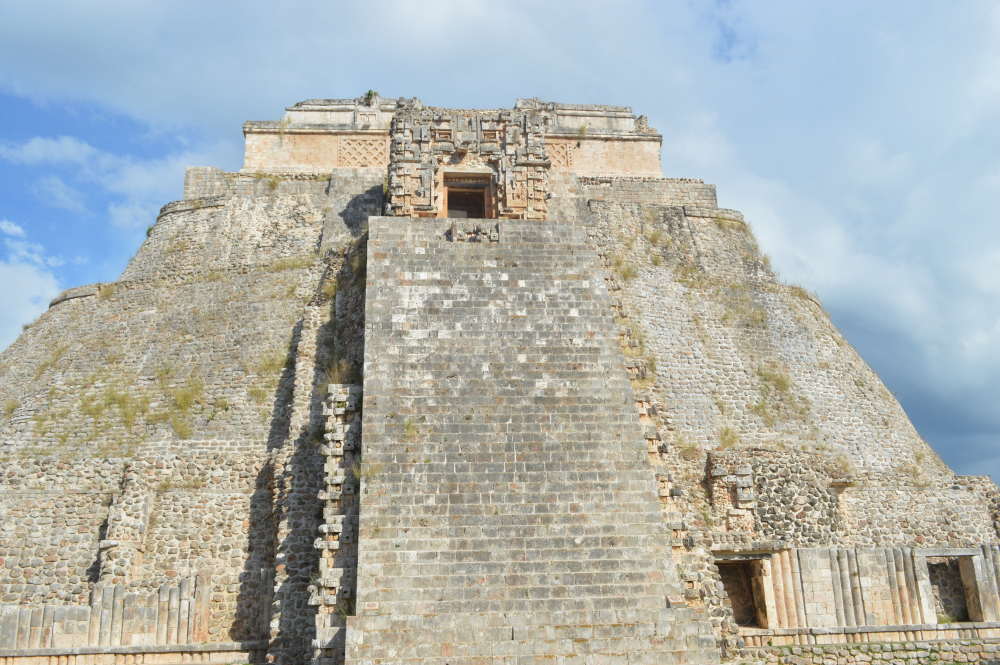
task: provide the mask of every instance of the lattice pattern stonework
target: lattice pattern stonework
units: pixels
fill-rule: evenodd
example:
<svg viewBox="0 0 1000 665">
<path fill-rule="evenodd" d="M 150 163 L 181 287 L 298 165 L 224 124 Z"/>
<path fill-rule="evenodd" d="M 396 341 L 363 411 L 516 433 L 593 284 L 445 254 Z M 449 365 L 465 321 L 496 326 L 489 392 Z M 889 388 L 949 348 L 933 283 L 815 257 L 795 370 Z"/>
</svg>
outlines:
<svg viewBox="0 0 1000 665">
<path fill-rule="evenodd" d="M 388 165 L 388 143 L 386 139 L 381 137 L 369 138 L 343 138 L 340 143 L 339 150 L 339 165 L 345 167 L 380 167 Z"/>
<path fill-rule="evenodd" d="M 553 169 L 571 169 L 573 165 L 575 156 L 576 146 L 571 143 L 565 142 L 546 142 L 546 152 Z"/>
</svg>

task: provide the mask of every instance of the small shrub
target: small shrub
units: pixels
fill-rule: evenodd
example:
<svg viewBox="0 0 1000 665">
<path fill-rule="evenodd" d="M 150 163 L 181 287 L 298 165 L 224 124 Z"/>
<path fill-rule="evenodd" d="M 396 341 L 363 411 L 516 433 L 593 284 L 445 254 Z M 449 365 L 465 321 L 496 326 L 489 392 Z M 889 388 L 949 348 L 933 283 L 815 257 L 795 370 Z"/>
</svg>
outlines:
<svg viewBox="0 0 1000 665">
<path fill-rule="evenodd" d="M 148 409 L 149 402 L 147 398 L 136 398 L 126 391 L 112 388 L 108 388 L 103 397 L 104 404 L 108 407 L 114 407 L 118 409 L 123 423 L 127 429 L 131 430 L 138 418 L 145 415 Z"/>
<path fill-rule="evenodd" d="M 193 405 L 202 403 L 204 392 L 204 384 L 200 376 L 191 376 L 184 385 L 173 389 L 170 395 L 174 405 L 177 409 L 183 412 L 189 411 Z"/>
<path fill-rule="evenodd" d="M 733 428 L 727 426 L 722 428 L 719 435 L 720 446 L 723 450 L 731 447 L 739 442 L 739 437 L 737 433 Z"/>
<path fill-rule="evenodd" d="M 645 239 L 651 244 L 655 246 L 659 246 L 662 240 L 663 236 L 662 230 L 655 229 L 646 234 Z"/>
<path fill-rule="evenodd" d="M 3 406 L 3 413 L 5 419 L 10 419 L 15 411 L 21 405 L 18 401 L 14 399 L 9 399 L 4 401 Z"/>
<path fill-rule="evenodd" d="M 846 476 L 850 476 L 854 474 L 855 470 L 853 463 L 849 457 L 845 454 L 840 454 L 832 461 L 832 468 L 835 474 L 842 477 Z"/>
<path fill-rule="evenodd" d="M 54 367 L 65 354 L 69 346 L 64 344 L 53 347 L 47 358 L 40 363 L 36 370 L 35 375 L 36 379 L 40 377 L 50 369 Z"/>
<path fill-rule="evenodd" d="M 628 282 L 636 278 L 638 274 L 635 266 L 625 260 L 625 258 L 619 255 L 614 258 L 611 265 L 613 271 L 623 282 Z"/>
<path fill-rule="evenodd" d="M 193 426 L 184 414 L 175 413 L 170 415 L 169 422 L 171 427 L 178 438 L 186 440 L 191 438 L 193 433 Z"/>
<path fill-rule="evenodd" d="M 256 173 L 254 177 L 263 182 L 264 186 L 268 192 L 274 192 L 278 187 L 281 181 L 281 177 L 274 174 L 260 173 Z M 280 130 L 285 129 L 282 126 Z"/>
<path fill-rule="evenodd" d="M 707 279 L 704 273 L 699 266 L 691 263 L 684 263 L 676 266 L 674 272 L 676 280 L 689 288 L 701 288 L 707 284 Z"/>
<path fill-rule="evenodd" d="M 185 489 L 202 489 L 206 487 L 206 481 L 201 478 L 189 478 L 185 480 L 167 479 L 162 480 L 153 488 L 155 492 L 160 493 L 172 490 Z"/>
<path fill-rule="evenodd" d="M 190 239 L 186 237 L 178 237 L 171 241 L 171 243 L 166 247 L 165 252 L 168 253 L 175 253 L 184 251 L 190 249 L 192 244 Z"/>
<path fill-rule="evenodd" d="M 358 480 L 368 480 L 377 476 L 383 469 L 383 465 L 380 463 L 355 463 L 351 468 L 352 475 Z"/>
<path fill-rule="evenodd" d="M 326 371 L 323 380 L 323 385 L 327 386 L 330 384 L 356 384 L 361 383 L 361 375 L 362 373 L 356 364 L 345 358 L 342 358 L 332 364 Z"/>
<path fill-rule="evenodd" d="M 651 262 L 653 266 L 659 266 L 663 263 L 662 257 L 658 254 L 653 254 L 651 258 Z"/>
<path fill-rule="evenodd" d="M 792 295 L 805 300 L 816 301 L 818 300 L 816 296 L 801 286 L 795 284 L 787 286 L 788 290 Z"/>
<path fill-rule="evenodd" d="M 114 295 L 116 287 L 114 283 L 106 283 L 100 285 L 98 289 L 98 295 L 99 299 L 104 300 L 108 300 Z"/>
<path fill-rule="evenodd" d="M 756 372 L 760 381 L 759 392 L 760 398 L 749 410 L 760 417 L 768 427 L 774 426 L 779 420 L 798 419 L 804 419 L 807 415 L 810 408 L 809 402 L 805 398 L 792 394 L 792 382 L 787 373 L 779 365 L 773 364 L 769 366 L 758 367 Z"/>
<path fill-rule="evenodd" d="M 247 391 L 250 398 L 257 404 L 264 404 L 268 398 L 268 392 L 265 388 L 255 385 L 250 387 L 249 387 Z"/>
<path fill-rule="evenodd" d="M 725 403 L 718 394 L 713 394 L 712 398 L 713 398 L 714 403 L 720 414 L 725 415 L 727 412 L 727 408 Z"/>
<path fill-rule="evenodd" d="M 766 384 L 781 393 L 788 393 L 791 385 L 791 380 L 785 372 L 775 368 L 760 367 L 757 370 L 758 377 Z"/>
<path fill-rule="evenodd" d="M 917 464 L 912 462 L 902 464 L 897 467 L 898 471 L 909 479 L 915 487 L 922 488 L 929 487 L 932 483 L 931 479 L 927 476 L 923 468 Z"/>
<path fill-rule="evenodd" d="M 733 230 L 746 228 L 744 223 L 734 219 L 719 217 L 715 217 L 713 220 L 715 224 L 719 229 L 726 230 Z"/>
<path fill-rule="evenodd" d="M 256 364 L 254 368 L 257 374 L 262 375 L 272 375 L 281 371 L 285 367 L 286 359 L 285 354 L 280 351 L 272 351 L 261 356 Z"/>
<path fill-rule="evenodd" d="M 315 254 L 286 257 L 276 260 L 268 264 L 262 266 L 261 270 L 265 272 L 279 272 L 306 268 L 311 266 L 316 262 L 317 258 Z"/>
<path fill-rule="evenodd" d="M 321 286 L 320 292 L 324 300 L 331 300 L 336 297 L 337 289 L 337 282 L 333 279 L 326 279 Z"/>
<path fill-rule="evenodd" d="M 687 443 L 679 447 L 678 452 L 679 456 L 686 461 L 695 461 L 701 456 L 701 450 L 695 443 Z"/>
<path fill-rule="evenodd" d="M 161 389 L 165 390 L 170 379 L 172 379 L 176 371 L 172 365 L 160 365 L 154 372 L 154 376 Z"/>
</svg>

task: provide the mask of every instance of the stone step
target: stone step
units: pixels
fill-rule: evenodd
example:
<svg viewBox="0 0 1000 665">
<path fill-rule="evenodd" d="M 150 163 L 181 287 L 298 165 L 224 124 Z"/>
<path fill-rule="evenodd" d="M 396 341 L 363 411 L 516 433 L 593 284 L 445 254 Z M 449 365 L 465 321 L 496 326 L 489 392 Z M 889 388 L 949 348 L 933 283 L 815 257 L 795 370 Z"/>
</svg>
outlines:
<svg viewBox="0 0 1000 665">
<path fill-rule="evenodd" d="M 595 608 L 606 602 L 608 607 L 626 607 L 631 606 L 653 608 L 664 607 L 672 589 L 666 587 L 656 588 L 654 583 L 644 579 L 636 583 L 615 583 L 607 579 L 600 583 L 556 586 L 541 578 L 535 586 L 478 585 L 471 588 L 458 585 L 433 589 L 426 587 L 409 588 L 394 584 L 390 589 L 382 588 L 378 594 L 379 607 L 410 604 L 424 608 L 419 611 L 402 611 L 417 614 L 437 612 L 480 611 L 493 608 L 482 603 L 498 603 L 494 611 L 525 611 L 533 607 L 569 608 Z M 365 576 L 358 581 L 365 584 L 385 583 L 384 578 L 372 578 Z M 364 600 L 369 596 L 361 594 L 360 599 Z"/>
<path fill-rule="evenodd" d="M 624 558 L 610 559 L 563 560 L 555 559 L 497 562 L 467 562 L 384 564 L 366 563 L 366 574 L 373 578 L 385 576 L 412 577 L 423 577 L 441 574 L 443 567 L 447 566 L 448 574 L 457 575 L 512 575 L 550 573 L 575 573 L 604 571 L 615 572 L 626 572 L 659 570 L 673 562 L 659 562 Z"/>
<path fill-rule="evenodd" d="M 349 618 L 348 652 L 357 657 L 396 659 L 405 658 L 465 657 L 522 655 L 575 656 L 589 654 L 630 654 L 634 658 L 643 653 L 676 654 L 706 642 L 714 645 L 714 638 L 704 625 L 691 619 L 690 611 L 664 609 L 641 612 L 636 610 L 559 613 L 538 612 L 527 621 L 519 614 L 507 615 L 488 613 L 410 617 L 390 616 L 362 616 Z"/>
<path fill-rule="evenodd" d="M 437 549 L 419 550 L 403 550 L 392 548 L 379 551 L 363 550 L 362 555 L 364 565 L 439 561 L 473 563 L 486 562 L 503 563 L 525 561 L 532 557 L 542 560 L 571 562 L 576 561 L 588 561 L 597 559 L 615 561 L 623 560 L 630 557 L 651 558 L 651 550 L 647 545 L 623 547 L 605 548 L 595 550 L 567 549 L 551 549 L 525 548 L 520 550 L 472 549 L 458 551 Z M 666 552 L 667 546 L 663 544 L 662 549 Z"/>
<path fill-rule="evenodd" d="M 587 495 L 564 489 L 557 492 L 537 494 L 533 497 L 519 492 L 512 497 L 471 488 L 440 488 L 436 491 L 413 492 L 409 502 L 398 505 L 384 498 L 394 490 L 394 486 L 363 482 L 361 490 L 370 509 L 366 514 L 373 517 L 430 518 L 437 516 L 443 521 L 450 516 L 457 518 L 463 515 L 482 515 L 483 524 L 497 525 L 507 523 L 504 518 L 511 517 L 548 514 L 557 523 L 581 523 L 590 515 L 599 523 L 606 523 L 592 507 L 597 501 L 587 499 Z M 613 501 L 635 512 L 633 522 L 651 522 L 662 511 L 654 482 L 651 478 L 647 487 L 630 491 L 603 491 L 596 487 L 590 495 L 606 502 Z M 346 479 L 345 484 L 351 484 L 357 490 L 357 483 Z M 567 500 L 557 501 L 556 497 L 568 496 Z M 477 500 L 482 495 L 486 500 Z M 623 518 L 622 523 L 630 523 Z"/>
<path fill-rule="evenodd" d="M 607 552 L 608 557 L 615 558 L 615 550 L 622 548 L 648 548 L 649 553 L 655 551 L 662 538 L 653 530 L 637 534 L 623 534 L 610 531 L 602 535 L 579 535 L 555 533 L 547 536 L 542 529 L 539 534 L 528 533 L 518 538 L 504 537 L 490 537 L 484 530 L 483 534 L 470 533 L 463 537 L 458 536 L 431 538 L 405 538 L 410 542 L 406 548 L 399 545 L 396 538 L 380 538 L 369 531 L 372 527 L 367 518 L 363 518 L 360 534 L 366 545 L 362 555 L 384 549 L 391 550 L 436 551 L 484 551 L 503 552 L 523 550 L 531 552 L 538 558 L 559 552 Z"/>
<path fill-rule="evenodd" d="M 384 514 L 376 513 L 367 515 L 361 526 L 360 536 L 367 539 L 382 539 L 413 538 L 426 539 L 488 537 L 496 539 L 518 539 L 546 534 L 580 537 L 599 537 L 603 536 L 657 534 L 663 533 L 667 528 L 659 511 L 629 516 L 629 521 L 616 523 L 610 519 L 581 512 L 579 518 L 573 519 L 561 514 L 536 513 L 528 514 L 493 514 L 487 511 L 464 511 L 458 514 L 453 513 L 437 514 L 393 510 Z"/>
<path fill-rule="evenodd" d="M 397 590 L 429 592 L 453 587 L 462 589 L 459 595 L 464 598 L 491 596 L 499 592 L 508 597 L 520 597 L 525 588 L 549 586 L 552 592 L 540 597 L 564 597 L 568 592 L 611 585 L 620 585 L 621 593 L 628 589 L 666 583 L 662 567 L 627 571 L 585 570 L 571 572 L 521 571 L 505 573 L 453 573 L 443 569 L 423 576 L 400 576 L 383 573 L 375 574 L 367 571 L 363 581 L 383 588 L 390 584 Z"/>
<path fill-rule="evenodd" d="M 404 599 L 381 601 L 384 591 L 380 591 L 378 601 L 368 601 L 366 595 L 361 595 L 358 600 L 364 612 L 370 614 L 412 614 L 416 615 L 461 614 L 489 612 L 516 612 L 611 609 L 644 609 L 652 611 L 665 608 L 669 594 L 665 591 L 651 595 L 635 595 L 628 597 L 609 595 L 614 589 L 592 590 L 599 595 L 564 598 L 510 598 L 488 599 L 475 598 L 470 600 L 426 597 L 422 599 Z M 375 607 L 368 606 L 369 602 L 375 602 Z"/>
<path fill-rule="evenodd" d="M 484 471 L 482 481 L 448 482 L 444 476 L 439 482 L 425 482 L 418 475 L 408 486 L 400 481 L 366 477 L 361 478 L 367 490 L 366 505 L 379 505 L 377 499 L 390 496 L 390 493 L 401 492 L 405 485 L 409 490 L 406 496 L 419 497 L 436 496 L 440 499 L 457 503 L 460 495 L 467 494 L 490 498 L 492 504 L 519 504 L 547 502 L 548 498 L 562 496 L 571 500 L 620 500 L 624 502 L 647 501 L 654 496 L 655 480 L 652 472 L 635 480 L 622 480 L 618 482 L 581 480 L 576 482 L 538 481 L 519 482 L 515 479 L 501 478 L 491 482 L 490 475 L 496 475 Z M 387 497 L 383 503 L 392 503 Z M 345 477 L 344 482 L 354 479 Z"/>
</svg>

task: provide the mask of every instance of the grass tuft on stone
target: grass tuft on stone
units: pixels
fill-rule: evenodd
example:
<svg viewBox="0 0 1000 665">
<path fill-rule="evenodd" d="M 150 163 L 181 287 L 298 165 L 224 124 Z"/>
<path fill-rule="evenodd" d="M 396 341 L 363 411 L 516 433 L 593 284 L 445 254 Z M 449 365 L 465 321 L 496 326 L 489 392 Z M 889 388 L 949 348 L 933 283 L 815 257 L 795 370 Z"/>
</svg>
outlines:
<svg viewBox="0 0 1000 665">
<path fill-rule="evenodd" d="M 732 427 L 726 426 L 720 430 L 719 437 L 720 449 L 726 449 L 736 445 L 739 441 L 739 436 L 735 430 Z"/>
<path fill-rule="evenodd" d="M 35 375 L 35 379 L 39 378 L 45 373 L 56 365 L 63 357 L 70 346 L 64 344 L 60 344 L 52 348 L 49 354 L 39 365 L 36 369 Z"/>
</svg>

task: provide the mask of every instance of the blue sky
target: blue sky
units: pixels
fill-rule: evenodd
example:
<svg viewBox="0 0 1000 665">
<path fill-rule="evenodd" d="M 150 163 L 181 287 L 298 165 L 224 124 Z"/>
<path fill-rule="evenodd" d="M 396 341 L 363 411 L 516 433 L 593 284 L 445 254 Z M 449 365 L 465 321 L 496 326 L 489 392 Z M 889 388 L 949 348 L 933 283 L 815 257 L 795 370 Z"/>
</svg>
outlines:
<svg viewBox="0 0 1000 665">
<path fill-rule="evenodd" d="M 631 105 L 664 134 L 664 174 L 702 178 L 719 186 L 720 205 L 743 210 L 783 278 L 817 292 L 840 328 L 903 403 L 922 433 L 958 472 L 1000 474 L 1000 223 L 1000 4 L 973 0 L 957 3 L 744 1 L 552 2 L 385 0 L 378 2 L 154 2 L 97 0 L 82 2 L 3 3 L 0 24 L 0 345 L 7 345 L 60 289 L 117 277 L 162 204 L 180 197 L 185 165 L 241 166 L 243 120 L 278 119 L 284 106 L 309 97 L 357 96 L 372 88 L 387 96 L 417 96 L 437 106 L 510 107 L 516 97 Z"/>
</svg>

